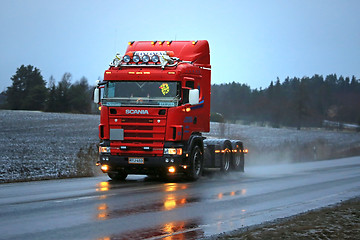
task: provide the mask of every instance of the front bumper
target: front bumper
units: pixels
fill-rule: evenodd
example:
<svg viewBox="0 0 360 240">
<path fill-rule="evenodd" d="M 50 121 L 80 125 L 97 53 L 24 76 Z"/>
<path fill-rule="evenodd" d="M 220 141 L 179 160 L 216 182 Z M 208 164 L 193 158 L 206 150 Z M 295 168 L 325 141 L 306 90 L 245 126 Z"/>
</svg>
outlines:
<svg viewBox="0 0 360 240">
<path fill-rule="evenodd" d="M 178 155 L 172 156 L 150 157 L 144 157 L 144 164 L 139 164 L 129 163 L 129 156 L 118 156 L 106 154 L 100 154 L 100 165 L 108 165 L 109 169 L 105 172 L 117 172 L 121 171 L 130 174 L 153 174 L 155 175 L 161 173 L 168 173 L 168 169 L 171 167 L 175 167 L 177 173 L 185 173 L 188 168 L 187 159 L 182 156 L 176 156 Z"/>
</svg>

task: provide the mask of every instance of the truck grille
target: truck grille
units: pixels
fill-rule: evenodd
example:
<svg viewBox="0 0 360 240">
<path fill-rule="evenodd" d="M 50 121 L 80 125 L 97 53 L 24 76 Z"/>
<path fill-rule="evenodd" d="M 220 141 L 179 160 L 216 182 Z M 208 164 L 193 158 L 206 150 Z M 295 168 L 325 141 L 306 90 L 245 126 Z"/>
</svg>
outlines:
<svg viewBox="0 0 360 240">
<path fill-rule="evenodd" d="M 117 128 L 124 129 L 124 140 L 120 141 L 111 141 L 111 153 L 117 155 L 138 155 L 159 156 L 163 156 L 163 149 L 165 137 L 166 116 L 111 116 L 109 120 L 110 120 L 110 128 Z"/>
</svg>

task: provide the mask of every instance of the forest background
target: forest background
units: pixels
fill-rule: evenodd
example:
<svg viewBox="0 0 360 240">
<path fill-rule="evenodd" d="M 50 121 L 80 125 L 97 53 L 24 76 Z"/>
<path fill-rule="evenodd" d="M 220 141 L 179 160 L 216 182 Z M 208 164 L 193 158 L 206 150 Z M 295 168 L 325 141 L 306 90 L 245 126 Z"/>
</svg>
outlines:
<svg viewBox="0 0 360 240">
<path fill-rule="evenodd" d="M 282 127 L 295 127 L 299 130 L 303 127 L 332 127 L 343 128 L 344 124 L 355 124 L 360 125 L 360 80 L 355 77 L 345 77 L 332 74 L 325 76 L 315 74 L 311 77 L 288 77 L 282 81 L 278 78 L 270 83 L 266 89 L 251 89 L 249 85 L 236 82 L 212 85 L 211 104 L 211 120 L 219 122 L 239 122 L 243 124 L 256 124 L 261 126 Z M 94 86 L 90 85 L 86 77 L 73 81 L 71 73 L 66 72 L 58 83 L 51 75 L 49 80 L 45 81 L 39 69 L 31 65 L 21 65 L 11 79 L 12 85 L 0 94 L 0 108 L 15 110 L 34 110 L 52 112 L 80 113 L 84 114 L 99 113 L 96 106 L 92 101 L 92 94 Z"/>
</svg>

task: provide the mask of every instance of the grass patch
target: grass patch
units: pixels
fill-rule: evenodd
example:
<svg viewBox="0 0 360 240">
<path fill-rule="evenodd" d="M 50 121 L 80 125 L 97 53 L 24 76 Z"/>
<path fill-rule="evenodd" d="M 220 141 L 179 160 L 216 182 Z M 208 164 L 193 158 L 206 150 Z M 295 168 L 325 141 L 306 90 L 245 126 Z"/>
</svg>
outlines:
<svg viewBox="0 0 360 240">
<path fill-rule="evenodd" d="M 360 233 L 360 197 L 358 197 L 333 206 L 311 211 L 295 216 L 251 227 L 247 229 L 241 229 L 228 234 L 223 234 L 216 237 L 212 237 L 211 239 L 217 239 L 238 240 L 242 239 L 247 240 L 274 239 L 285 239 L 298 240 L 302 239 L 306 240 L 311 239 L 359 239 Z"/>
</svg>

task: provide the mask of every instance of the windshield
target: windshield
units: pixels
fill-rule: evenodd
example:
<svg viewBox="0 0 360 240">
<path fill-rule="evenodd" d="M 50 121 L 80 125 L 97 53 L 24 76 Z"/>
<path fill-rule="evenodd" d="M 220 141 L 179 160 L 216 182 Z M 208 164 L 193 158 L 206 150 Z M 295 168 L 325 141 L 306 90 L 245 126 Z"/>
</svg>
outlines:
<svg viewBox="0 0 360 240">
<path fill-rule="evenodd" d="M 102 104 L 106 106 L 134 106 L 138 105 L 145 106 L 163 106 L 168 107 L 177 106 L 180 99 L 180 84 L 177 82 L 151 81 L 109 81 L 105 86 L 103 99 Z"/>
</svg>

